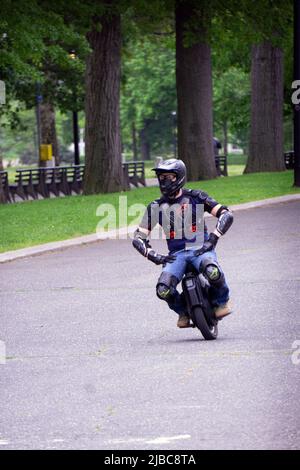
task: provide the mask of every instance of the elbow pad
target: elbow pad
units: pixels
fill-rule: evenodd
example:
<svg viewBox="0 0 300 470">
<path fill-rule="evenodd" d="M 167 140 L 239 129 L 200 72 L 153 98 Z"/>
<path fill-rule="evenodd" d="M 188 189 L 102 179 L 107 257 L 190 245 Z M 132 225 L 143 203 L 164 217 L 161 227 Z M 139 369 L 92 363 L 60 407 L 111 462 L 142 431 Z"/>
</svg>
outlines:
<svg viewBox="0 0 300 470">
<path fill-rule="evenodd" d="M 231 211 L 230 210 L 226 210 L 226 212 L 223 212 L 220 216 L 218 220 L 216 228 L 218 232 L 222 235 L 224 235 L 228 230 L 232 224 L 233 222 L 233 215 Z"/>
<path fill-rule="evenodd" d="M 132 242 L 132 244 L 137 251 L 145 257 L 147 257 L 148 252 L 148 248 L 151 248 L 150 244 L 145 233 L 142 232 L 137 229 L 134 233 L 134 238 Z"/>
</svg>

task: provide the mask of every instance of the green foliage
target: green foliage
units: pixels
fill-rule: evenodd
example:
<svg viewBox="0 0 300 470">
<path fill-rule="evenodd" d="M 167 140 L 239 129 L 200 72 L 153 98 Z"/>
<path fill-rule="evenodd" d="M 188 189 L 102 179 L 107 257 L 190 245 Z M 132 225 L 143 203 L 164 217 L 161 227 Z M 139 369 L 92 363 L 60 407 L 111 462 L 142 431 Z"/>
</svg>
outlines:
<svg viewBox="0 0 300 470">
<path fill-rule="evenodd" d="M 214 89 L 214 112 L 215 132 L 220 135 L 222 122 L 227 121 L 229 128 L 229 136 L 245 144 L 249 122 L 249 78 L 251 62 L 250 53 L 251 44 L 268 39 L 283 48 L 285 55 L 285 114 L 287 124 L 291 117 L 292 109 L 290 103 L 292 72 L 292 0 L 286 0 L 183 0 L 94 0 L 72 0 L 71 4 L 68 0 L 2 0 L 0 23 L 0 79 L 5 81 L 7 92 L 7 104 L 0 107 L 0 114 L 6 114 L 3 123 L 15 129 L 22 125 L 24 104 L 29 109 L 34 108 L 37 92 L 36 83 L 40 82 L 43 99 L 51 102 L 64 113 L 74 110 L 83 110 L 85 60 L 89 50 L 85 35 L 93 26 L 100 31 L 102 14 L 109 15 L 119 12 L 122 16 L 123 52 L 121 106 L 122 137 L 125 151 L 130 151 L 132 147 L 132 125 L 139 131 L 146 128 L 146 138 L 151 141 L 152 149 L 158 154 L 168 154 L 172 152 L 174 121 L 171 113 L 176 110 L 175 48 L 174 16 L 175 4 L 190 3 L 200 13 L 205 10 L 207 18 L 208 35 L 212 49 Z M 186 34 L 187 46 L 197 30 L 197 14 L 192 19 Z M 72 59 L 69 53 L 75 49 L 76 57 Z M 64 136 L 59 123 L 60 142 Z M 285 127 L 290 134 L 289 124 Z"/>
<path fill-rule="evenodd" d="M 153 148 L 166 148 L 171 145 L 173 128 L 172 111 L 176 110 L 175 52 L 174 47 L 174 37 L 150 35 L 142 37 L 138 37 L 128 43 L 124 52 L 121 101 L 121 118 L 124 144 L 130 146 L 131 142 L 131 134 L 133 122 L 138 131 L 144 128 L 147 122 L 147 132 Z"/>
<path fill-rule="evenodd" d="M 51 1 L 25 0 L 2 0 L 1 5 L 0 38 L 0 78 L 6 82 L 7 96 L 7 105 L 0 108 L 1 113 L 10 114 L 10 102 L 15 99 L 23 100 L 29 108 L 34 106 L 36 93 L 36 82 L 41 83 L 41 92 L 44 99 L 58 105 L 63 109 L 70 109 L 74 104 L 74 92 L 77 88 L 77 107 L 82 109 L 83 95 L 82 88 L 84 68 L 84 60 L 89 49 L 85 37 L 77 32 L 71 24 L 67 24 L 63 15 L 58 12 L 63 7 L 67 8 L 67 2 L 62 0 L 54 5 Z M 76 60 L 72 59 L 69 54 L 74 48 L 76 52 Z"/>
<path fill-rule="evenodd" d="M 216 135 L 222 135 L 224 125 L 227 125 L 230 132 L 231 137 L 235 143 L 239 143 L 245 148 L 246 145 L 245 140 L 250 123 L 250 84 L 249 75 L 240 68 L 232 66 L 227 69 L 224 73 L 215 73 L 214 78 L 214 99 L 213 104 L 215 131 Z"/>
<path fill-rule="evenodd" d="M 284 51 L 284 67 L 285 105 L 284 109 L 287 123 L 291 118 L 292 110 L 291 106 L 292 58 L 293 12 L 291 0 L 283 1 L 262 0 L 258 2 L 253 0 L 233 0 L 229 1 L 217 0 L 217 11 L 212 22 L 212 45 L 214 80 L 214 113 L 216 133 L 221 134 L 220 123 L 226 119 L 229 126 L 229 136 L 243 147 L 247 148 L 248 132 L 250 125 L 250 95 L 251 49 L 252 44 L 269 40 Z M 289 124 L 284 127 L 289 133 Z M 290 137 L 286 138 L 290 141 Z"/>
<path fill-rule="evenodd" d="M 271 41 L 273 45 L 279 47 L 284 51 L 285 59 L 285 87 L 290 90 L 292 78 L 293 36 L 293 4 L 292 0 L 233 0 L 227 1 L 221 0 L 217 0 L 217 13 L 214 18 L 212 24 L 212 44 L 214 64 L 219 69 L 226 70 L 227 67 L 233 65 L 243 68 L 245 72 L 250 73 L 251 61 L 251 45 L 265 41 Z"/>
<path fill-rule="evenodd" d="M 14 160 L 14 165 L 18 159 L 20 162 L 19 167 L 25 164 L 36 165 L 38 160 L 37 139 L 37 131 L 35 109 L 27 110 L 21 102 L 12 102 L 12 107 L 18 109 L 18 125 L 13 129 L 8 121 L 8 116 L 5 115 L 0 118 L 0 154 L 7 162 Z M 60 155 L 63 162 L 71 162 L 74 158 L 73 153 L 69 148 L 73 141 L 73 133 L 72 112 L 64 113 L 56 111 L 56 128 L 59 145 Z M 80 129 L 84 128 L 84 113 L 79 111 L 78 115 Z"/>
<path fill-rule="evenodd" d="M 37 162 L 37 148 L 36 121 L 34 111 L 25 110 L 20 102 L 11 102 L 12 109 L 17 107 L 18 125 L 12 128 L 7 115 L 2 116 L 0 119 L 0 153 L 5 160 L 20 160 L 20 164 L 25 163 Z"/>
<path fill-rule="evenodd" d="M 222 22 L 225 31 L 230 30 L 234 30 L 237 37 L 239 37 L 241 45 L 246 42 L 247 44 L 259 43 L 265 40 L 270 40 L 275 45 L 281 47 L 283 38 L 287 35 L 289 30 L 292 26 L 293 16 L 293 0 L 232 0 L 228 1 L 222 0 L 217 0 L 217 5 L 218 15 Z"/>
</svg>

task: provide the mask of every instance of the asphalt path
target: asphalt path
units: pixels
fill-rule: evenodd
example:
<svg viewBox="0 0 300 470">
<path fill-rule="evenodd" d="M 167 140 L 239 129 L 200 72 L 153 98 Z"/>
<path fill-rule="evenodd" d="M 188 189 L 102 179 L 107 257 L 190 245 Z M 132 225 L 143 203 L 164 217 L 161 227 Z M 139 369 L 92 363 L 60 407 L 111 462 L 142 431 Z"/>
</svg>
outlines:
<svg viewBox="0 0 300 470">
<path fill-rule="evenodd" d="M 14 261 L 0 265 L 0 339 L 5 343 L 7 360 L 0 366 L 0 448 L 5 449 L 236 449 L 300 449 L 300 404 L 299 400 L 300 348 L 299 300 L 300 295 L 300 205 L 297 201 L 238 212 L 231 230 L 219 242 L 217 252 L 231 290 L 234 313 L 220 323 L 218 340 L 205 342 L 196 329 L 179 330 L 176 326 L 176 314 L 155 296 L 155 285 L 161 269 L 138 255 L 128 240 L 108 240 Z M 163 242 L 156 242 L 155 247 L 162 252 L 166 252 Z M 214 227 L 216 219 L 209 218 L 209 229 Z"/>
</svg>

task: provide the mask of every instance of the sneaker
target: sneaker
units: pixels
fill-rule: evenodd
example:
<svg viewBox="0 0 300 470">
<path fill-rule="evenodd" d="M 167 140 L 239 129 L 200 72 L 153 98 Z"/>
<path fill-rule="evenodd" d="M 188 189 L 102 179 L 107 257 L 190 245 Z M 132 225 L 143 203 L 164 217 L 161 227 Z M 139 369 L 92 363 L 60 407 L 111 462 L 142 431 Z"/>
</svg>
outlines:
<svg viewBox="0 0 300 470">
<path fill-rule="evenodd" d="M 182 328 L 186 328 L 191 327 L 190 320 L 190 319 L 187 315 L 183 314 L 180 314 L 177 323 L 177 327 Z"/>
<path fill-rule="evenodd" d="M 216 307 L 214 311 L 215 317 L 219 320 L 232 313 L 232 306 L 230 302 L 228 301 L 224 304 L 222 304 Z"/>
</svg>

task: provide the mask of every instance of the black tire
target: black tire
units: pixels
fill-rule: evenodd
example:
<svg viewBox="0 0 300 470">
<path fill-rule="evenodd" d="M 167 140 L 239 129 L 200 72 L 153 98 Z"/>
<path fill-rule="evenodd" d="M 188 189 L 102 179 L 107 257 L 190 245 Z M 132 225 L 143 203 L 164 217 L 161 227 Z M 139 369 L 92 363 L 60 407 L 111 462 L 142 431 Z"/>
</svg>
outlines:
<svg viewBox="0 0 300 470">
<path fill-rule="evenodd" d="M 217 338 L 218 334 L 218 327 L 217 322 L 213 325 L 210 326 L 207 322 L 205 316 L 201 307 L 198 306 L 193 308 L 192 315 L 192 319 L 196 327 L 199 329 L 205 340 L 214 340 Z"/>
</svg>

